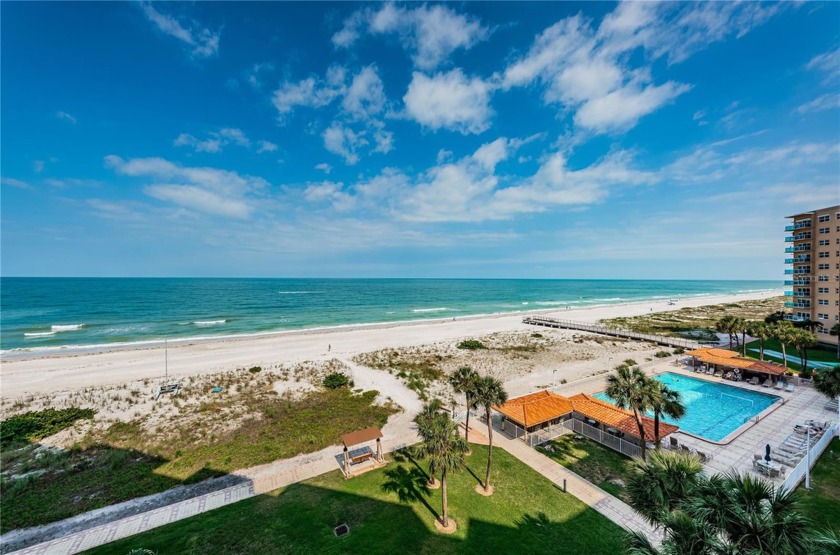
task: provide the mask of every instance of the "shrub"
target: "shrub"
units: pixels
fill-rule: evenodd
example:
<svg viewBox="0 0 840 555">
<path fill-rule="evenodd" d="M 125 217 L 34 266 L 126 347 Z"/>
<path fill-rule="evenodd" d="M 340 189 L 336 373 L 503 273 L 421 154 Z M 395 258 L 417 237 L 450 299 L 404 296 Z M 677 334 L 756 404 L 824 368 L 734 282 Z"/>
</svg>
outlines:
<svg viewBox="0 0 840 555">
<path fill-rule="evenodd" d="M 543 338 L 543 336 L 541 333 L 537 332 L 533 332 L 531 335 L 532 338 Z"/>
<path fill-rule="evenodd" d="M 262 371 L 262 368 L 259 366 L 254 366 L 250 368 L 249 367 L 248 371 L 253 374 L 258 373 Z"/>
<path fill-rule="evenodd" d="M 332 372 L 325 377 L 323 381 L 324 388 L 333 389 L 337 389 L 342 387 L 346 387 L 352 385 L 350 378 L 345 374 L 341 372 Z"/>
<path fill-rule="evenodd" d="M 658 352 L 653 355 L 657 358 L 666 358 L 672 355 L 668 351 L 662 350 Z"/>
<path fill-rule="evenodd" d="M 629 358 L 624 360 L 623 364 L 630 367 L 634 366 L 638 364 L 634 359 Z"/>
<path fill-rule="evenodd" d="M 93 418 L 95 411 L 91 409 L 83 409 L 75 407 L 64 409 L 47 409 L 40 411 L 34 411 L 14 416 L 0 423 L 0 445 L 4 446 L 18 442 L 41 439 L 54 434 L 72 425 L 76 420 Z"/>
<path fill-rule="evenodd" d="M 468 350 L 473 350 L 486 349 L 486 347 L 483 343 L 478 340 L 472 339 L 468 339 L 470 340 L 465 340 L 458 344 L 456 348 Z"/>
<path fill-rule="evenodd" d="M 674 354 L 679 355 L 683 354 L 685 353 L 685 349 L 682 347 L 678 347 L 674 349 Z"/>
</svg>

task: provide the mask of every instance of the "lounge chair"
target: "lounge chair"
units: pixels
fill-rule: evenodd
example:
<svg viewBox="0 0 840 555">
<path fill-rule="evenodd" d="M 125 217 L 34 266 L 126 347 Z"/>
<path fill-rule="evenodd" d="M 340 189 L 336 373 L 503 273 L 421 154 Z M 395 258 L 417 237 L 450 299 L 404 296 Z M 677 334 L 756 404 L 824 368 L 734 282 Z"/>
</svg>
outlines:
<svg viewBox="0 0 840 555">
<path fill-rule="evenodd" d="M 768 378 L 761 383 L 762 388 L 763 387 L 770 387 L 771 383 L 771 380 Z"/>
<path fill-rule="evenodd" d="M 722 376 L 721 370 L 720 372 L 719 370 L 714 373 L 714 377 L 719 378 L 723 377 Z"/>
<path fill-rule="evenodd" d="M 699 457 L 701 462 L 704 463 L 710 460 L 711 458 L 704 453 L 700 451 L 696 451 L 697 456 Z"/>
<path fill-rule="evenodd" d="M 707 375 L 713 375 L 715 371 L 713 368 L 709 368 L 706 372 Z"/>
<path fill-rule="evenodd" d="M 733 374 L 732 372 L 728 372 L 723 375 L 723 379 L 730 380 L 735 379 L 733 378 Z"/>
<path fill-rule="evenodd" d="M 750 380 L 747 382 L 751 385 L 755 385 L 754 386 L 759 384 L 759 378 L 757 377 L 755 377 Z"/>
<path fill-rule="evenodd" d="M 754 462 L 757 461 L 761 460 L 763 457 L 762 455 L 758 454 L 754 454 Z"/>
<path fill-rule="evenodd" d="M 828 401 L 824 406 L 824 409 L 836 412 L 838 409 L 838 401 L 834 400 L 830 400 L 832 401 Z"/>
<path fill-rule="evenodd" d="M 774 387 L 774 389 L 779 390 L 780 390 L 784 389 L 785 385 L 783 381 L 779 380 Z"/>
<path fill-rule="evenodd" d="M 679 449 L 679 443 L 676 437 L 670 437 L 670 447 L 675 450 Z"/>
<path fill-rule="evenodd" d="M 795 391 L 795 387 L 793 383 L 788 383 L 785 389 L 786 392 L 791 392 L 791 393 Z"/>
</svg>

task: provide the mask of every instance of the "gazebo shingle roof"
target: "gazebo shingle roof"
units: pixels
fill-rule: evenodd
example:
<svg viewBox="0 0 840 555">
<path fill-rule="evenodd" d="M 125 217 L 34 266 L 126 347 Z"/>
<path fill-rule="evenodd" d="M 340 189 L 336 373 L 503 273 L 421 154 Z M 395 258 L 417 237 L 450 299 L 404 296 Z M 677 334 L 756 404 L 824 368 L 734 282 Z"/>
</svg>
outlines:
<svg viewBox="0 0 840 555">
<path fill-rule="evenodd" d="M 526 428 L 546 422 L 571 413 L 573 409 L 572 405 L 568 398 L 556 394 L 547 390 L 543 390 L 535 393 L 511 399 L 503 406 L 494 408 L 518 424 Z"/>
<path fill-rule="evenodd" d="M 756 372 L 774 375 L 783 375 L 788 369 L 787 367 L 765 361 L 759 361 L 752 359 L 740 357 L 737 353 L 727 350 L 707 347 L 703 347 L 698 349 L 687 352 L 686 354 L 696 358 L 702 362 L 712 364 Z"/>
<path fill-rule="evenodd" d="M 570 398 L 575 411 L 584 416 L 621 431 L 635 438 L 639 438 L 638 428 L 633 412 L 621 409 L 605 401 L 583 394 L 579 394 Z M 654 420 L 643 415 L 642 421 L 646 439 L 650 440 L 654 438 Z M 667 423 L 660 420 L 660 437 L 664 437 L 678 430 L 678 426 Z"/>
</svg>

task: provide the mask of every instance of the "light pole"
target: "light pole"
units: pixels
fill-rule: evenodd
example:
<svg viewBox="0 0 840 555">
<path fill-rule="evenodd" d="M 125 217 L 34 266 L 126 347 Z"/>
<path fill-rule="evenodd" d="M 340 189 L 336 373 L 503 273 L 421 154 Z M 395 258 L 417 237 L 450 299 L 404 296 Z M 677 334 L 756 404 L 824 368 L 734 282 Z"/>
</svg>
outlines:
<svg viewBox="0 0 840 555">
<path fill-rule="evenodd" d="M 807 440 L 806 463 L 805 486 L 805 490 L 810 490 L 810 473 L 811 459 L 810 455 L 811 441 L 810 443 L 811 435 L 811 427 L 808 423 L 807 432 Z"/>
<path fill-rule="evenodd" d="M 553 369 L 553 384 L 552 389 L 555 389 L 556 387 L 556 376 L 557 368 Z"/>
</svg>

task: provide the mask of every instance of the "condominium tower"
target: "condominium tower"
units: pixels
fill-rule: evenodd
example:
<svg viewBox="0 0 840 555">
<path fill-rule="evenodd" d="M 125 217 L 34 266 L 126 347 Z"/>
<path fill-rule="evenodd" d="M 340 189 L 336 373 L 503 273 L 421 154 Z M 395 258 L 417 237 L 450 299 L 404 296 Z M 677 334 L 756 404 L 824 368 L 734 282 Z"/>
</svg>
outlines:
<svg viewBox="0 0 840 555">
<path fill-rule="evenodd" d="M 794 321 L 812 321 L 821 324 L 814 330 L 821 343 L 836 345 L 839 338 L 828 334 L 832 327 L 840 321 L 840 205 L 788 216 L 793 222 L 785 227 L 786 255 L 785 263 L 791 267 L 785 270 L 786 300 L 785 306 L 792 309 L 787 318 Z"/>
</svg>

